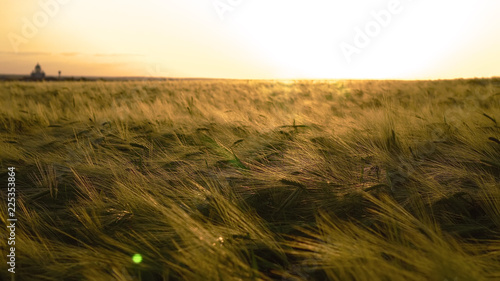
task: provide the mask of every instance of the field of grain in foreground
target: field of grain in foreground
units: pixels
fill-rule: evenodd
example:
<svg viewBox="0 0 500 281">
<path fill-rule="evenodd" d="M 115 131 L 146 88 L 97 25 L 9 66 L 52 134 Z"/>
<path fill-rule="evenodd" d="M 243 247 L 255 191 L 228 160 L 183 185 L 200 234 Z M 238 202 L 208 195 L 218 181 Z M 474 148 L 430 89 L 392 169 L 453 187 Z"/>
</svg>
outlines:
<svg viewBox="0 0 500 281">
<path fill-rule="evenodd" d="M 452 81 L 180 81 L 156 82 L 1 82 L 0 87 L 0 145 L 1 221 L 7 225 L 7 167 L 16 167 L 16 280 L 369 280 L 500 280 L 500 91 L 499 80 L 457 80 Z M 6 265 L 7 233 L 2 230 L 0 278 L 5 281 L 11 278 Z"/>
</svg>

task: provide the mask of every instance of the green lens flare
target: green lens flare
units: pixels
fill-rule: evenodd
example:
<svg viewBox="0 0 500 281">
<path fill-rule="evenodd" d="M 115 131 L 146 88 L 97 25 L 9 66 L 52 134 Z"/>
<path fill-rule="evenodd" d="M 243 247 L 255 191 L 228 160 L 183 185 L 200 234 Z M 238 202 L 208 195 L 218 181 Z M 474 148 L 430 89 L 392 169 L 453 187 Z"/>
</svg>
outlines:
<svg viewBox="0 0 500 281">
<path fill-rule="evenodd" d="M 133 262 L 137 264 L 142 262 L 143 258 L 142 255 L 138 254 L 134 254 L 132 258 Z"/>
</svg>

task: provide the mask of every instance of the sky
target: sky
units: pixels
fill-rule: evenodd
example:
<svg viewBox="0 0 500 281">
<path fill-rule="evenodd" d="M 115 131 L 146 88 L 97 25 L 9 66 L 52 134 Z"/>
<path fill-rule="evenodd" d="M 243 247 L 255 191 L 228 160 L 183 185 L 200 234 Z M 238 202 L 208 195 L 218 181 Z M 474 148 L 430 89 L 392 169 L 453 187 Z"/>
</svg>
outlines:
<svg viewBox="0 0 500 281">
<path fill-rule="evenodd" d="M 38 61 L 48 76 L 56 76 L 59 70 L 63 76 L 114 76 L 191 77 L 257 79 L 442 79 L 500 76 L 500 0 L 453 1 L 407 0 L 312 0 L 305 1 L 287 0 L 90 0 L 0 0 L 0 74 L 29 74 Z"/>
</svg>

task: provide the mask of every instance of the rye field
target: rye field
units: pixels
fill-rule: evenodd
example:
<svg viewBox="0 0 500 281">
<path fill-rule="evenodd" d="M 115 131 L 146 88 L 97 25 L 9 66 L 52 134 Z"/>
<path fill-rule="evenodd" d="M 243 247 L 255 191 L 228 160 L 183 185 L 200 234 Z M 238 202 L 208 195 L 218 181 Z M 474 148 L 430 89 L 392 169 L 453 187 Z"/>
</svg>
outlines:
<svg viewBox="0 0 500 281">
<path fill-rule="evenodd" d="M 0 217 L 2 222 L 0 280 L 90 280 L 94 281 L 227 280 L 411 280 L 454 281 L 500 280 L 500 79 L 471 79 L 432 81 L 304 81 L 186 80 L 158 82 L 0 82 Z M 15 275 L 8 273 L 8 197 L 9 167 L 15 167 Z"/>
</svg>

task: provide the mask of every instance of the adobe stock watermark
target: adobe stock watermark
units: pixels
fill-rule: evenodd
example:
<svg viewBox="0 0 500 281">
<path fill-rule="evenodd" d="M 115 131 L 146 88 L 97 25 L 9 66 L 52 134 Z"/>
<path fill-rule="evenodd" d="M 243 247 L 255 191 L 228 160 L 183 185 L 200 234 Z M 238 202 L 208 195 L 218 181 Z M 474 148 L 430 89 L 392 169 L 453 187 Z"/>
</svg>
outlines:
<svg viewBox="0 0 500 281">
<path fill-rule="evenodd" d="M 400 0 L 390 0 L 387 4 L 387 8 L 377 11 L 371 11 L 372 20 L 368 21 L 363 28 L 357 27 L 354 28 L 355 33 L 351 43 L 345 42 L 346 41 L 341 42 L 339 46 L 347 62 L 351 64 L 353 55 L 361 53 L 363 49 L 370 45 L 372 39 L 378 36 L 384 28 L 388 27 L 392 21 L 394 16 L 400 14 L 404 9 Z M 410 2 L 414 0 L 406 0 Z"/>
<path fill-rule="evenodd" d="M 312 280 L 315 272 L 320 270 L 320 265 L 323 264 L 322 260 L 316 255 L 304 259 L 298 264 L 291 265 L 288 269 L 288 274 L 282 276 L 282 281 L 303 280 Z"/>
<path fill-rule="evenodd" d="M 154 63 L 154 64 L 149 65 L 147 69 L 147 75 L 152 78 L 166 78 L 170 76 L 170 74 L 167 70 L 162 64 L 158 63 Z"/>
<path fill-rule="evenodd" d="M 242 4 L 243 0 L 217 0 L 213 2 L 213 4 L 214 8 L 219 17 L 221 21 L 224 20 L 224 15 L 228 12 L 232 12 L 234 11 L 236 7 L 240 6 Z"/>
<path fill-rule="evenodd" d="M 67 4 L 71 0 L 41 0 L 37 3 L 40 9 L 35 12 L 31 17 L 31 19 L 26 17 L 22 17 L 22 25 L 19 33 L 10 32 L 7 36 L 13 49 L 15 53 L 19 53 L 19 47 L 23 44 L 29 43 L 29 39 L 34 38 L 38 33 L 40 29 L 45 27 L 49 22 L 50 18 L 54 17 L 59 13 L 61 5 Z"/>
</svg>

